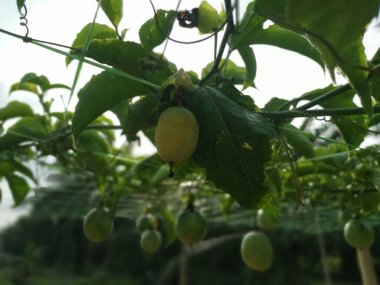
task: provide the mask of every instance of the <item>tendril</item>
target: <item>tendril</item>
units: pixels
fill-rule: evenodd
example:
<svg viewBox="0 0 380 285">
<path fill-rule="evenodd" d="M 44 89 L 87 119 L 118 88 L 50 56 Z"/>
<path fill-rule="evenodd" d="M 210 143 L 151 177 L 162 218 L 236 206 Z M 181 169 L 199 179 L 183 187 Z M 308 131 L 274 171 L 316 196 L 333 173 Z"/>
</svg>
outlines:
<svg viewBox="0 0 380 285">
<path fill-rule="evenodd" d="M 19 11 L 20 13 L 20 25 L 26 28 L 26 33 L 23 39 L 24 42 L 31 42 L 32 39 L 28 36 L 29 34 L 28 19 L 26 18 L 28 13 L 26 5 L 24 4 Z"/>
</svg>

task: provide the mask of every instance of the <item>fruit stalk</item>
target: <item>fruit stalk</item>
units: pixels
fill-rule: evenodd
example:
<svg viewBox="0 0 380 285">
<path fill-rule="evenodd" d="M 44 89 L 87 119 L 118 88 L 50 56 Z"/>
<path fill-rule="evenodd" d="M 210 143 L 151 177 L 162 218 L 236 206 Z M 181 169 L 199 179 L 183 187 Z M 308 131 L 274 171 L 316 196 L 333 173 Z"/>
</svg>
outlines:
<svg viewBox="0 0 380 285">
<path fill-rule="evenodd" d="M 369 248 L 365 248 L 363 249 L 356 249 L 357 252 L 358 264 L 361 275 L 363 285 L 378 285 L 377 279 L 373 264 L 372 256 Z"/>
</svg>

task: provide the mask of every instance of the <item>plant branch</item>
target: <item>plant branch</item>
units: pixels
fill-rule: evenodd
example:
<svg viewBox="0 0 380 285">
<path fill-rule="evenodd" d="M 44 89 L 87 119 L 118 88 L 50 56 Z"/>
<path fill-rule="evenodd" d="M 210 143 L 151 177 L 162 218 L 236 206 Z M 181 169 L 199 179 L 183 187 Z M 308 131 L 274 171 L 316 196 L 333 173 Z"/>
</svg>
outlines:
<svg viewBox="0 0 380 285">
<path fill-rule="evenodd" d="M 267 111 L 258 112 L 258 114 L 273 120 L 279 120 L 292 118 L 303 117 L 329 116 L 338 116 L 359 115 L 363 115 L 367 113 L 363 108 L 360 107 L 356 108 L 334 108 L 314 110 L 301 110 L 279 111 L 275 111 L 271 112 Z M 374 113 L 380 113 L 380 106 L 374 106 Z"/>
</svg>

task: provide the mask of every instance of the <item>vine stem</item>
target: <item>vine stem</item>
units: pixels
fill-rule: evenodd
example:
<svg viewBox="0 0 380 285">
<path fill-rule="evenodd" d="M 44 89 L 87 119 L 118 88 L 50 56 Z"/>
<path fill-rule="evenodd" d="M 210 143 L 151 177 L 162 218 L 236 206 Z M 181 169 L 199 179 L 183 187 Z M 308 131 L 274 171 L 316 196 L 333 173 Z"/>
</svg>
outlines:
<svg viewBox="0 0 380 285">
<path fill-rule="evenodd" d="M 200 81 L 199 85 L 201 86 L 205 84 L 218 70 L 220 64 L 222 60 L 222 58 L 230 36 L 235 30 L 235 25 L 234 25 L 232 9 L 231 2 L 230 0 L 225 0 L 225 4 L 227 19 L 227 26 L 220 45 L 218 53 L 215 59 L 214 64 L 212 68 L 208 74 Z"/>
<path fill-rule="evenodd" d="M 301 110 L 279 111 L 266 111 L 258 112 L 258 114 L 273 120 L 279 120 L 292 118 L 305 117 L 329 116 L 338 116 L 359 115 L 363 115 L 367 112 L 361 107 L 357 108 L 334 108 L 314 110 Z M 374 106 L 374 113 L 380 113 L 380 105 L 376 105 L 378 106 Z"/>
</svg>

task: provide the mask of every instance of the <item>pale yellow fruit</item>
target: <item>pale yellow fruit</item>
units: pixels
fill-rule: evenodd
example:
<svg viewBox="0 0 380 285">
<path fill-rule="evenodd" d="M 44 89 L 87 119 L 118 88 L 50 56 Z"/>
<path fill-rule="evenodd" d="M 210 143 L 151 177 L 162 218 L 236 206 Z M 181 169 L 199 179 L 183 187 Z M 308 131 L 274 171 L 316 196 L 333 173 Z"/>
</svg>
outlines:
<svg viewBox="0 0 380 285">
<path fill-rule="evenodd" d="M 188 110 L 182 107 L 171 107 L 164 111 L 161 115 L 157 124 L 155 134 L 155 144 L 159 155 L 164 162 L 171 162 L 176 164 L 181 163 L 189 159 L 196 149 L 199 135 L 199 129 L 197 121 L 194 115 Z"/>
</svg>

